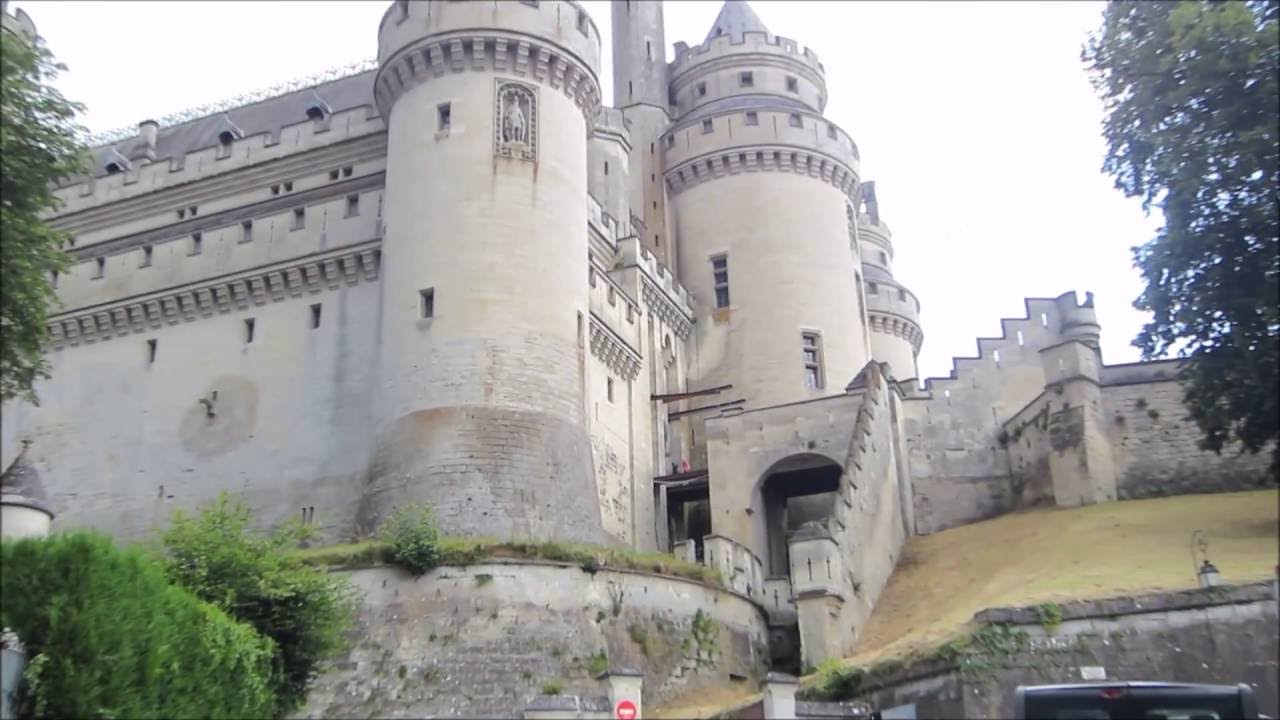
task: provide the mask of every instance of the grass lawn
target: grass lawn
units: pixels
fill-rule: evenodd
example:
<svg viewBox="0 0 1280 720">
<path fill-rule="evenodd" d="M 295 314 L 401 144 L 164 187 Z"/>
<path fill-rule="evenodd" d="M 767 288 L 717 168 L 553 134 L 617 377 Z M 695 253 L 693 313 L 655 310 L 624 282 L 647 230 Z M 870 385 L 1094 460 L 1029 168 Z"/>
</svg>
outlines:
<svg viewBox="0 0 1280 720">
<path fill-rule="evenodd" d="M 1117 502 L 1072 509 L 1035 509 L 929 535 L 909 538 L 902 557 L 859 640 L 855 653 L 847 662 L 865 667 L 885 658 L 900 657 L 933 646 L 962 633 L 975 612 L 989 607 L 1014 606 L 1196 587 L 1191 535 L 1198 528 L 1207 535 L 1209 557 L 1230 584 L 1272 579 L 1280 556 L 1277 539 L 1279 494 L 1273 489 L 1238 493 L 1187 496 Z"/>
</svg>

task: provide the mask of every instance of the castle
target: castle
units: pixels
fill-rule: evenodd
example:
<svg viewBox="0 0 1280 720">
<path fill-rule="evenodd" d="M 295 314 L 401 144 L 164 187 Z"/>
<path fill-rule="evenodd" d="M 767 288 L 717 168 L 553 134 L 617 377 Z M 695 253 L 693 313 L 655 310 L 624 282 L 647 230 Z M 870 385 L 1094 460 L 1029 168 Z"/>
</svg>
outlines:
<svg viewBox="0 0 1280 720">
<path fill-rule="evenodd" d="M 1040 503 L 1074 506 L 1161 493 L 1249 487 L 1264 476 L 1263 458 L 1201 453 L 1181 408 L 1176 361 L 1104 366 L 1091 297 L 1033 298 L 946 377 L 917 380 L 916 356 L 924 339 L 919 300 L 893 272 L 894 243 L 853 139 L 823 113 L 829 86 L 817 54 L 768 30 L 745 2 L 727 2 L 701 44 L 678 43 L 668 64 L 660 1 L 613 0 L 613 106 L 603 105 L 599 81 L 601 42 L 594 20 L 573 0 L 396 1 L 379 25 L 377 67 L 181 122 L 142 121 L 131 135 L 94 148 L 91 172 L 60 182 L 54 226 L 70 233 L 74 269 L 53 279 L 61 304 L 51 317 L 50 379 L 37 384 L 40 404 L 6 403 L 2 426 L 7 526 L 57 515 L 56 527 L 95 527 L 127 541 L 149 536 L 179 508 L 195 508 L 227 490 L 242 495 L 265 523 L 302 519 L 330 542 L 367 536 L 396 506 L 428 502 L 447 534 L 560 539 L 668 552 L 720 568 L 735 590 L 765 610 L 775 646 L 795 645 L 806 666 L 849 653 L 907 538 Z"/>
</svg>

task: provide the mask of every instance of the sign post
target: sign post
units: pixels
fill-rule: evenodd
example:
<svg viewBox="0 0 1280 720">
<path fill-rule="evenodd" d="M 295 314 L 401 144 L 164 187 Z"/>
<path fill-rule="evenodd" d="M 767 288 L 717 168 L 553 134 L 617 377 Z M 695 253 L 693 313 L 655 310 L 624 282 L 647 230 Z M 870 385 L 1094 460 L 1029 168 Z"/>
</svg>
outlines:
<svg viewBox="0 0 1280 720">
<path fill-rule="evenodd" d="M 631 700 L 620 700 L 615 707 L 615 717 L 619 720 L 636 720 L 637 716 L 637 707 Z"/>
</svg>

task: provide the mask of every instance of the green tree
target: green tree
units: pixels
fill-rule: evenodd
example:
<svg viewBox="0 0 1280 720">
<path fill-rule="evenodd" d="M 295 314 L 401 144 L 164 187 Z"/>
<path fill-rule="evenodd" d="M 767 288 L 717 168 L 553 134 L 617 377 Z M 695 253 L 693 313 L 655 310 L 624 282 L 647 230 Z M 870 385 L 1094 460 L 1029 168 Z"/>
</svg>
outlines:
<svg viewBox="0 0 1280 720">
<path fill-rule="evenodd" d="M 51 188 L 53 181 L 82 172 L 87 164 L 87 153 L 77 139 L 80 129 L 75 123 L 75 114 L 84 108 L 67 100 L 50 83 L 64 69 L 39 40 L 27 42 L 6 31 L 0 43 L 0 284 L 0 401 L 20 396 L 36 402 L 32 386 L 37 378 L 49 376 L 42 350 L 47 331 L 47 312 L 56 299 L 50 274 L 67 270 L 71 260 L 62 250 L 66 235 L 50 227 L 43 217 L 59 204 Z"/>
<path fill-rule="evenodd" d="M 1234 441 L 1250 452 L 1260 451 L 1280 435 L 1280 406 L 1277 369 L 1280 364 L 1280 258 L 1280 210 L 1277 195 L 1280 179 L 1277 72 L 1280 65 L 1280 5 L 1275 0 L 1246 2 L 1141 2 L 1113 0 L 1106 6 L 1102 29 L 1086 44 L 1083 55 L 1108 112 L 1103 127 L 1109 150 L 1103 166 L 1123 192 L 1163 211 L 1164 223 L 1156 237 L 1133 251 L 1146 285 L 1134 306 L 1154 315 L 1134 342 L 1148 360 L 1175 351 L 1189 359 L 1183 370 L 1186 408 L 1202 432 L 1201 447 L 1218 451 Z"/>
<path fill-rule="evenodd" d="M 302 562 L 295 550 L 306 534 L 306 528 L 294 522 L 269 535 L 252 530 L 250 510 L 224 495 L 193 518 L 178 512 L 162 539 L 169 563 L 169 575 L 180 585 L 235 618 L 250 625 L 277 644 L 274 662 L 278 710 L 283 716 L 304 704 L 311 681 L 319 674 L 323 663 L 346 647 L 345 635 L 350 626 L 356 606 L 354 592 L 347 582 Z"/>
<path fill-rule="evenodd" d="M 19 718 L 249 718 L 270 716 L 275 711 L 272 676 L 273 643 L 250 627 L 172 583 L 155 557 L 138 549 L 117 548 L 108 537 L 88 532 L 71 532 L 47 538 L 0 542 L 0 623 L 18 633 L 30 657 L 18 697 Z"/>
</svg>

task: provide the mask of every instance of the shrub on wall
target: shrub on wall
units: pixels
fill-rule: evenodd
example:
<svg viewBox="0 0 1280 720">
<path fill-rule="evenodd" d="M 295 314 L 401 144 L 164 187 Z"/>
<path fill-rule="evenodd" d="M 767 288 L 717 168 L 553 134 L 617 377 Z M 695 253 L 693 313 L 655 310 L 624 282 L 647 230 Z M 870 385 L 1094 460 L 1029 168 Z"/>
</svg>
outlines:
<svg viewBox="0 0 1280 720">
<path fill-rule="evenodd" d="M 274 689 L 280 714 L 287 714 L 304 704 L 309 686 L 322 669 L 323 663 L 346 648 L 346 635 L 358 604 L 353 589 L 345 580 L 303 563 L 294 549 L 307 534 L 307 528 L 294 522 L 269 535 L 252 530 L 249 509 L 222 496 L 217 502 L 201 510 L 196 518 L 177 513 L 170 529 L 162 535 L 171 579 L 275 641 Z"/>
<path fill-rule="evenodd" d="M 387 545 L 390 560 L 418 576 L 438 566 L 441 559 L 440 536 L 429 507 L 422 504 L 399 508 L 381 529 L 382 539 Z"/>
<path fill-rule="evenodd" d="M 142 551 L 116 548 L 107 537 L 91 533 L 71 533 L 48 538 L 5 542 L 0 548 L 0 623 L 14 630 L 26 646 L 28 658 L 24 689 L 18 696 L 20 717 L 95 717 L 134 718 L 218 717 L 235 718 L 268 717 L 275 713 L 272 671 L 273 642 L 167 580 L 163 566 Z"/>
</svg>

